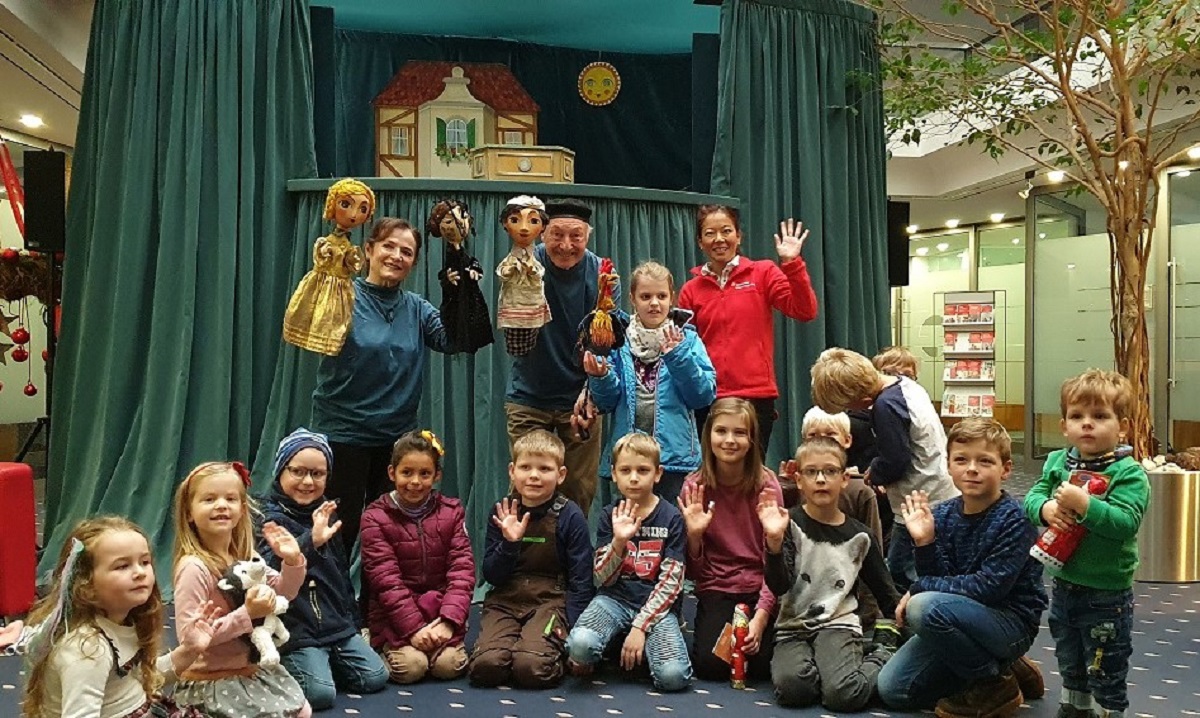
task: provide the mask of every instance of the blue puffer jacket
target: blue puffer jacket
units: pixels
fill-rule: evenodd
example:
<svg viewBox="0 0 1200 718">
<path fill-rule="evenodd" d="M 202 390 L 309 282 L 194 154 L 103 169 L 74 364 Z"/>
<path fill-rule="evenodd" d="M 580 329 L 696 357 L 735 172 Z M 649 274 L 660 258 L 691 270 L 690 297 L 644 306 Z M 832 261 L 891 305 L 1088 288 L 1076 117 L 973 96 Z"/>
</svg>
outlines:
<svg viewBox="0 0 1200 718">
<path fill-rule="evenodd" d="M 692 472 L 701 465 L 701 452 L 693 411 L 711 405 L 716 397 L 716 374 L 705 347 L 691 324 L 683 326 L 684 340 L 659 361 L 654 436 L 661 448 L 661 466 L 667 472 Z M 589 377 L 589 386 L 593 401 L 599 410 L 613 415 L 612 432 L 604 453 L 609 457 L 616 440 L 633 430 L 637 397 L 633 360 L 627 343 L 610 356 L 611 369 L 604 377 Z M 611 477 L 611 460 L 601 459 L 600 476 Z M 679 325 L 686 315 L 672 311 L 672 321 Z"/>
<path fill-rule="evenodd" d="M 323 497 L 307 506 L 301 506 L 283 493 L 277 478 L 270 491 L 260 501 L 263 522 L 272 521 L 288 530 L 296 538 L 307 561 L 307 574 L 297 595 L 281 618 L 291 635 L 289 640 L 280 650 L 285 653 L 307 647 L 326 646 L 341 642 L 359 630 L 359 610 L 345 562 L 340 533 L 318 549 L 312 543 L 312 514 L 324 501 Z M 257 550 L 268 564 L 278 570 L 281 563 L 259 532 Z M 330 521 L 336 522 L 336 512 Z"/>
</svg>

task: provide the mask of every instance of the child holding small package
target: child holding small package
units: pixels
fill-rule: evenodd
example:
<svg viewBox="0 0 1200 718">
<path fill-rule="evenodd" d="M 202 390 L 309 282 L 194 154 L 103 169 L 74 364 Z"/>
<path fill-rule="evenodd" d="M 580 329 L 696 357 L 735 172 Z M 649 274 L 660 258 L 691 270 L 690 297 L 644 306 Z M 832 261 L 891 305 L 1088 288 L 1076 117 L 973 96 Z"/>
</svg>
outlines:
<svg viewBox="0 0 1200 718">
<path fill-rule="evenodd" d="M 566 636 L 595 593 L 592 578 L 592 546 L 587 521 L 579 507 L 557 490 L 566 476 L 564 443 L 557 436 L 539 428 L 519 437 L 513 445 L 509 474 L 514 494 L 499 501 L 487 531 L 482 574 L 492 587 L 483 603 L 480 635 L 476 642 L 469 666 L 470 682 L 484 687 L 513 683 L 524 688 L 548 688 L 559 684 L 563 674 L 563 656 Z"/>
<path fill-rule="evenodd" d="M 1093 369 L 1065 381 L 1061 390 L 1062 430 L 1071 447 L 1051 453 L 1044 466 L 1042 476 L 1025 498 L 1024 507 L 1028 518 L 1038 526 L 1048 526 L 1061 533 L 1077 523 L 1088 531 L 1063 567 L 1047 566 L 1055 584 L 1048 618 L 1063 686 L 1059 717 L 1067 718 L 1123 716 L 1128 707 L 1127 678 L 1131 653 L 1134 601 L 1132 585 L 1138 561 L 1137 534 L 1149 501 L 1150 487 L 1146 473 L 1122 440 L 1129 430 L 1133 393 L 1129 380 L 1114 372 Z M 1071 471 L 1086 470 L 1103 474 L 1109 482 L 1101 493 L 1094 495 L 1070 482 Z"/>
</svg>

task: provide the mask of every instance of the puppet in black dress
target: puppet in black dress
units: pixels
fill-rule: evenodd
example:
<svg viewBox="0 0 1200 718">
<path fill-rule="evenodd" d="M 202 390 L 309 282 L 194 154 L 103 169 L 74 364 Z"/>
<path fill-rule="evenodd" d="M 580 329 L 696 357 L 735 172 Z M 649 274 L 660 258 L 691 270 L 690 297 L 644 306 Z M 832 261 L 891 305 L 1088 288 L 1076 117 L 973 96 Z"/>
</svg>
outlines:
<svg viewBox="0 0 1200 718">
<path fill-rule="evenodd" d="M 453 351 L 472 353 L 494 342 L 489 310 L 479 285 L 484 271 L 477 259 L 466 252 L 464 247 L 467 236 L 475 234 L 473 219 L 466 204 L 457 200 L 445 199 L 434 205 L 426 225 L 428 235 L 442 238 L 446 244 L 444 265 L 438 276 L 442 289 L 441 319 L 449 334 Z"/>
</svg>

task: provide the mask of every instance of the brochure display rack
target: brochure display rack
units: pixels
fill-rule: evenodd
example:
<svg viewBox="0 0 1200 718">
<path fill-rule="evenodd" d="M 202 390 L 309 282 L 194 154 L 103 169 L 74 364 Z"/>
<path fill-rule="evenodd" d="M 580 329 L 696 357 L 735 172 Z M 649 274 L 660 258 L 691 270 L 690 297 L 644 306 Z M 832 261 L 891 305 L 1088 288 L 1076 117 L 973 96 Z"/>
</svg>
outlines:
<svg viewBox="0 0 1200 718">
<path fill-rule="evenodd" d="M 944 340 L 942 353 L 944 358 L 943 377 L 944 391 L 941 410 L 942 416 L 951 417 L 983 416 L 992 417 L 994 413 L 996 365 L 995 356 L 995 292 L 957 292 L 944 294 L 943 317 Z"/>
</svg>

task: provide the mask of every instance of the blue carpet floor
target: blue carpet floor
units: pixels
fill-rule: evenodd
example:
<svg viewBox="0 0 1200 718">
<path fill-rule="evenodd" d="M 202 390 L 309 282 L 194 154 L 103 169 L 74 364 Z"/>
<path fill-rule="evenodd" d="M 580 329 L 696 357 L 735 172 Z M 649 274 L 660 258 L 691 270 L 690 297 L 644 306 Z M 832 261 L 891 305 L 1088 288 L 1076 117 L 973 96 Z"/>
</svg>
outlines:
<svg viewBox="0 0 1200 718">
<path fill-rule="evenodd" d="M 451 682 L 429 682 L 411 686 L 389 685 L 382 693 L 365 696 L 340 695 L 334 708 L 320 715 L 395 716 L 399 713 L 480 718 L 519 716 L 526 718 L 588 718 L 608 716 L 648 716 L 685 715 L 691 718 L 794 716 L 826 717 L 830 713 L 820 707 L 801 710 L 782 709 L 774 703 L 769 684 L 758 684 L 745 691 L 732 690 L 727 684 L 698 682 L 683 694 L 658 694 L 649 682 L 628 681 L 614 673 L 600 673 L 588 679 L 567 679 L 559 689 L 539 692 L 510 689 L 479 689 L 470 686 L 465 679 Z M 1190 673 L 1200 662 L 1200 585 L 1138 584 L 1134 649 L 1130 677 L 1130 716 L 1159 718 L 1169 716 L 1200 716 L 1200 681 Z M 1020 718 L 1051 718 L 1055 714 L 1061 684 L 1056 673 L 1053 644 L 1044 624 L 1030 656 L 1042 666 L 1047 682 L 1046 698 L 1027 702 L 1019 714 Z M 22 667 L 19 657 L 0 657 L 0 718 L 18 717 Z M 862 714 L 883 718 L 898 714 L 875 706 Z M 684 615 L 690 620 L 695 604 L 688 600 Z M 472 616 L 473 627 L 478 628 L 478 606 Z"/>
</svg>

